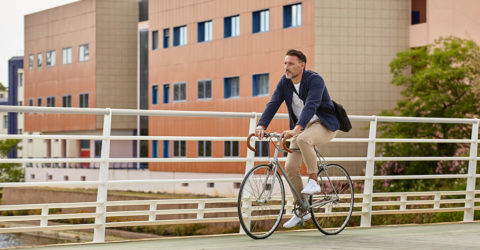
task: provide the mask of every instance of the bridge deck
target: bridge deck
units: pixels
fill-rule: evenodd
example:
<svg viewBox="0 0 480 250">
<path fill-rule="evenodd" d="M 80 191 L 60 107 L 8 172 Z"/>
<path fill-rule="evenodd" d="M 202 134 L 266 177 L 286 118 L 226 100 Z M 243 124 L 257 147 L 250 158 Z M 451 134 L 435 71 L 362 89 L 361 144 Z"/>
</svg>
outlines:
<svg viewBox="0 0 480 250">
<path fill-rule="evenodd" d="M 325 236 L 318 231 L 308 230 L 302 231 L 276 232 L 270 238 L 263 240 L 253 240 L 244 235 L 233 235 L 166 238 L 160 239 L 110 243 L 106 244 L 78 244 L 38 248 L 42 250 L 50 249 L 54 250 L 65 249 L 110 249 L 115 250 L 128 249 L 235 249 L 320 249 L 401 249 L 480 249 L 480 222 L 473 223 L 437 224 L 401 226 L 389 226 L 366 228 L 348 228 L 340 234 L 335 236 Z"/>
</svg>

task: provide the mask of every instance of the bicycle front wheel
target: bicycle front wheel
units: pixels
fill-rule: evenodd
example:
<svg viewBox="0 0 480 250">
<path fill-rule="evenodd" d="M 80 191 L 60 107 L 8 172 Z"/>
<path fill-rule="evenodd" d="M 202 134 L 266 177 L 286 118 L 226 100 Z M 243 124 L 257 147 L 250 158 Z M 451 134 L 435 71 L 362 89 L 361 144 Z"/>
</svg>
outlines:
<svg viewBox="0 0 480 250">
<path fill-rule="evenodd" d="M 343 230 L 347 224 L 352 214 L 354 202 L 354 194 L 353 185 L 350 177 L 346 170 L 341 166 L 337 164 L 329 164 L 320 170 L 318 175 L 318 179 L 321 186 L 321 192 L 310 197 L 311 213 L 314 224 L 321 232 L 327 235 L 333 235 L 337 234 Z"/>
<path fill-rule="evenodd" d="M 285 192 L 283 183 L 279 174 L 273 171 L 271 165 L 263 164 L 255 167 L 246 175 L 240 187 L 238 199 L 238 214 L 240 223 L 245 233 L 254 239 L 262 239 L 266 238 L 272 234 L 278 226 L 282 218 L 284 212 L 285 196 Z"/>
</svg>

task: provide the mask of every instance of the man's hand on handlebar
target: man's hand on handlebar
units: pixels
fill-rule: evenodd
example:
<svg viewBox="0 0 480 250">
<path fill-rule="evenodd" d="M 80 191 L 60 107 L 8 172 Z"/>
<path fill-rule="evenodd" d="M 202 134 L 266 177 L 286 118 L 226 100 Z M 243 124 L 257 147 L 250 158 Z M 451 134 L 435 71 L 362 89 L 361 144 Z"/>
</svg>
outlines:
<svg viewBox="0 0 480 250">
<path fill-rule="evenodd" d="M 286 130 L 282 132 L 282 138 L 287 139 L 288 139 L 298 134 L 302 131 L 303 127 L 299 126 L 301 125 L 296 125 L 294 129 L 292 130 Z"/>
<path fill-rule="evenodd" d="M 255 136 L 260 140 L 264 137 L 265 133 L 265 128 L 262 126 L 260 125 L 256 127 L 255 132 Z"/>
</svg>

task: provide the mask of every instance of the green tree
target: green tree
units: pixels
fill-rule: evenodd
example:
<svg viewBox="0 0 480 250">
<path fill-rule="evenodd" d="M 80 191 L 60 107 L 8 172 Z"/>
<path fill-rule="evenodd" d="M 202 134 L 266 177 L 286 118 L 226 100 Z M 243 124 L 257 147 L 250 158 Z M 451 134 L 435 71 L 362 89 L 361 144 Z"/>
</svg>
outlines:
<svg viewBox="0 0 480 250">
<path fill-rule="evenodd" d="M 384 116 L 425 117 L 478 118 L 480 107 L 480 49 L 473 41 L 452 37 L 438 39 L 434 44 L 424 47 L 414 48 L 398 53 L 396 58 L 391 62 L 390 66 L 393 76 L 392 83 L 405 89 L 401 92 L 403 97 L 394 109 L 380 112 Z M 440 139 L 459 138 L 471 138 L 471 126 L 452 124 L 382 123 L 378 126 L 382 138 L 436 138 Z M 378 145 L 378 154 L 384 156 L 459 156 L 468 155 L 470 144 L 440 143 L 386 143 Z M 377 174 L 388 175 L 439 174 L 460 173 L 466 173 L 467 162 L 447 161 L 443 162 L 388 162 L 377 164 Z M 464 180 L 414 180 L 388 181 L 377 183 L 377 188 L 399 191 L 420 190 L 435 190 L 454 185 L 460 186 L 464 185 Z"/>
<path fill-rule="evenodd" d="M 4 84 L 0 82 L 0 91 L 6 91 L 6 87 L 3 85 Z"/>
<path fill-rule="evenodd" d="M 19 182 L 24 180 L 24 174 L 20 164 L 6 163 L 0 163 L 0 182 Z M 0 158 L 6 158 L 8 153 L 16 148 L 18 149 L 17 145 L 21 140 L 8 139 L 0 141 Z"/>
</svg>

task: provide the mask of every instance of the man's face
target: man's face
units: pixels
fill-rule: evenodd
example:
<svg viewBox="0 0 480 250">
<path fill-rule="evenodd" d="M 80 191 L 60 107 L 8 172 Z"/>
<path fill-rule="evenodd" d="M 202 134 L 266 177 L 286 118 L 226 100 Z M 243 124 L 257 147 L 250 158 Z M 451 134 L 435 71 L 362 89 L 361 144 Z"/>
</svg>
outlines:
<svg viewBox="0 0 480 250">
<path fill-rule="evenodd" d="M 286 55 L 284 63 L 285 75 L 287 79 L 293 79 L 303 72 L 303 69 L 305 65 L 305 63 L 301 61 L 298 57 L 294 56 Z"/>
</svg>

